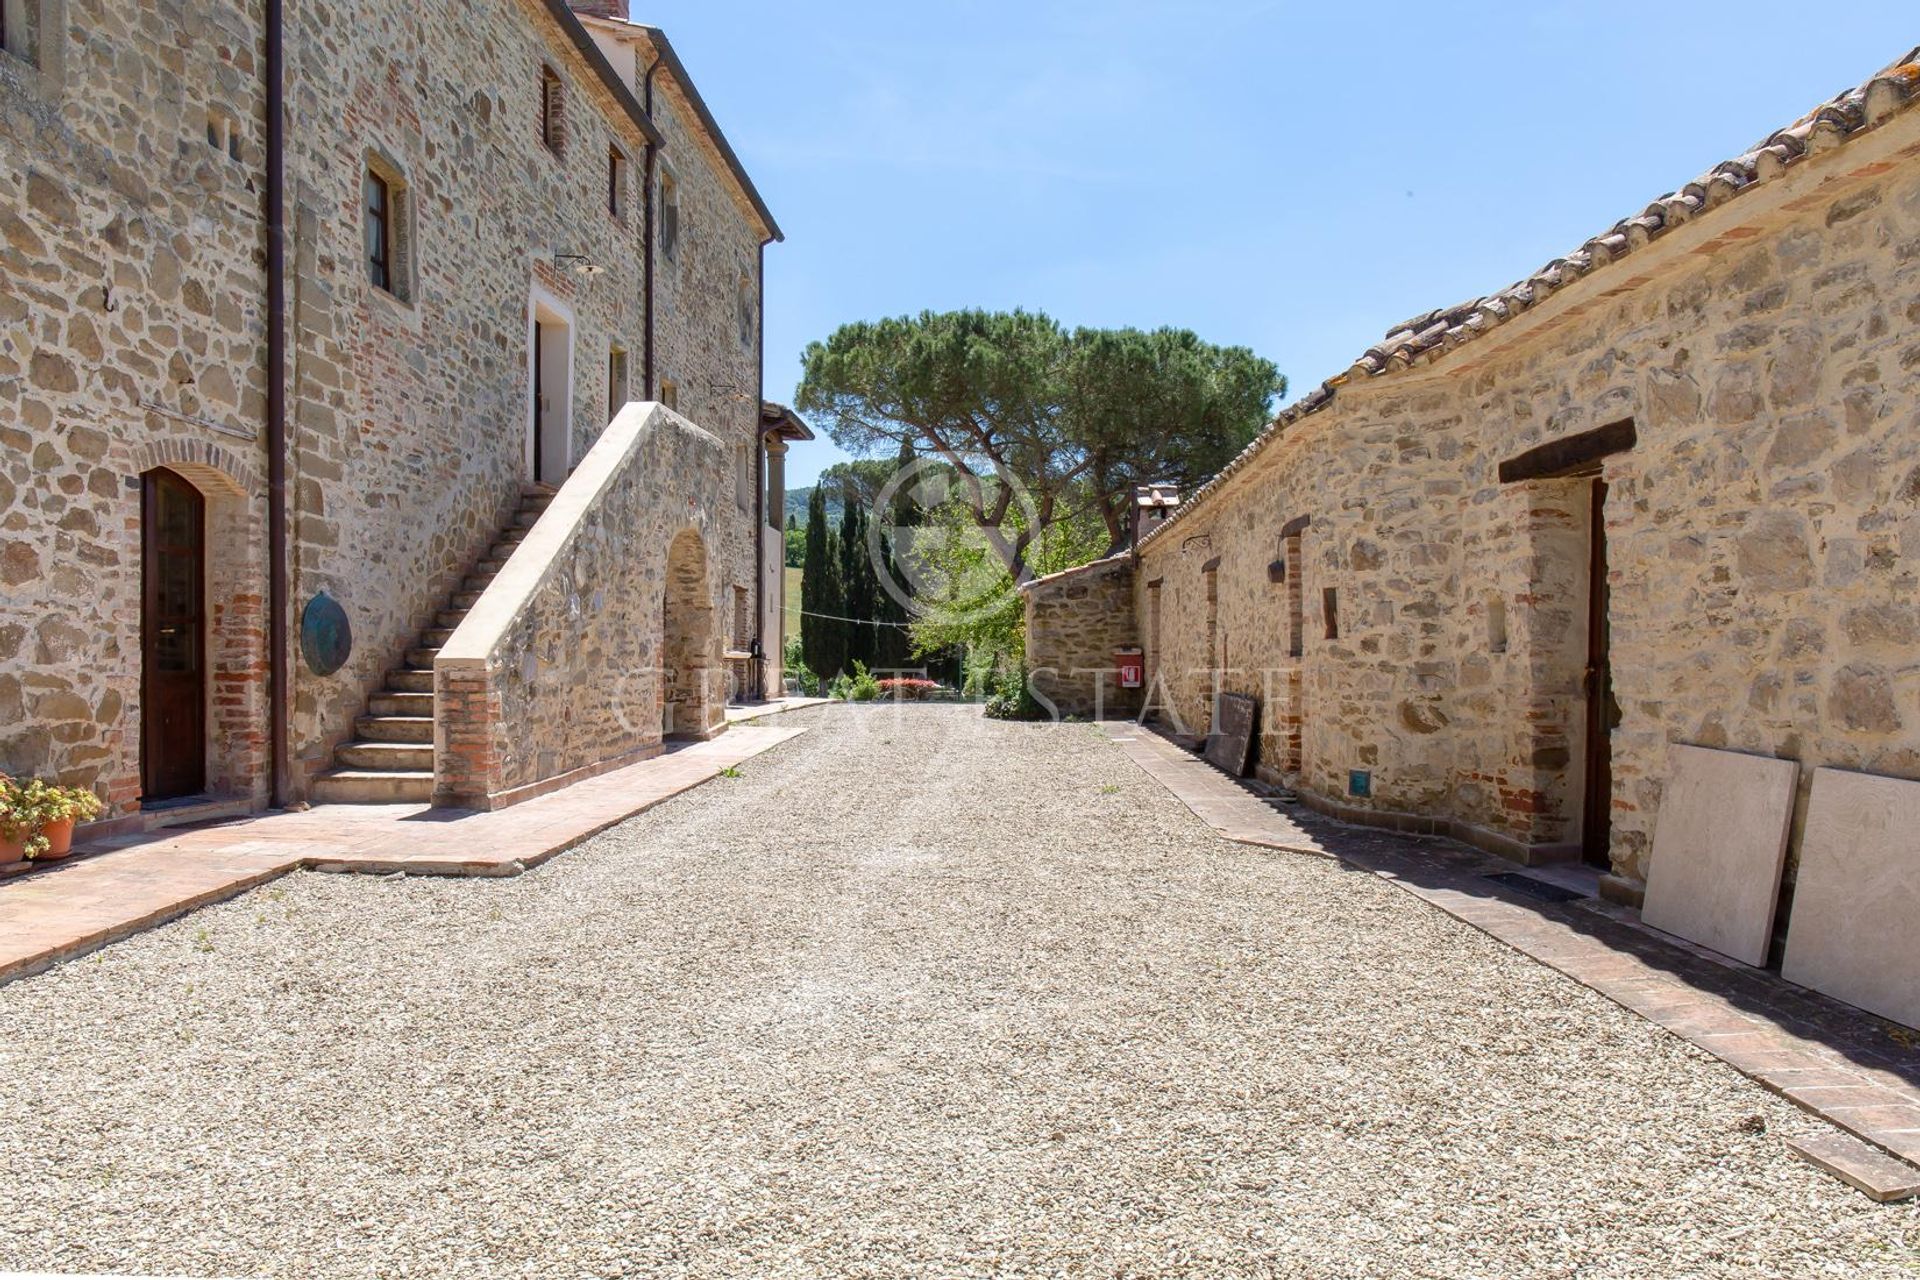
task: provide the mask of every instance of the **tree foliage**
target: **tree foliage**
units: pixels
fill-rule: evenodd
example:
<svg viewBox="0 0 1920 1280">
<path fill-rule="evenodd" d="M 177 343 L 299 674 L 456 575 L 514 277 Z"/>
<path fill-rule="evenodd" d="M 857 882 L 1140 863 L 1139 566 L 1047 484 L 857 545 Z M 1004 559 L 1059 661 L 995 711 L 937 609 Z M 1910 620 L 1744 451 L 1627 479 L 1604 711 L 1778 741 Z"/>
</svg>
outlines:
<svg viewBox="0 0 1920 1280">
<path fill-rule="evenodd" d="M 802 655 L 807 668 L 827 681 L 846 669 L 848 661 L 846 632 L 840 619 L 844 612 L 839 551 L 825 512 L 825 494 L 817 485 L 810 496 L 801 591 L 803 612 L 801 622 Z"/>
<path fill-rule="evenodd" d="M 849 324 L 807 348 L 797 406 L 825 424 L 838 445 L 857 455 L 921 453 L 942 459 L 953 472 L 952 499 L 1015 583 L 1031 578 L 1033 544 L 1051 526 L 1097 518 L 1115 550 L 1125 542 L 1132 485 L 1151 479 L 1195 480 L 1217 469 L 1256 434 L 1285 385 L 1272 364 L 1244 348 L 1213 346 L 1182 330 L 1067 330 L 1042 313 L 968 310 Z"/>
</svg>

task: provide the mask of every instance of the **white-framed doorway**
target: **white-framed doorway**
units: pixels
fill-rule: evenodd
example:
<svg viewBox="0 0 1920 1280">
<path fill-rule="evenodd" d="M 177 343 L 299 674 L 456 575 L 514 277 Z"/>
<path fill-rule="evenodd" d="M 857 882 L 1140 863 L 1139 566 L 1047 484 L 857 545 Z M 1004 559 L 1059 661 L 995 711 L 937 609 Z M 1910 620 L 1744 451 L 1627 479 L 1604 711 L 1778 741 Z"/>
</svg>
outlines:
<svg viewBox="0 0 1920 1280">
<path fill-rule="evenodd" d="M 536 284 L 531 291 L 527 333 L 528 392 L 524 457 L 528 477 L 534 482 L 558 486 L 570 470 L 575 318 L 569 305 Z"/>
</svg>

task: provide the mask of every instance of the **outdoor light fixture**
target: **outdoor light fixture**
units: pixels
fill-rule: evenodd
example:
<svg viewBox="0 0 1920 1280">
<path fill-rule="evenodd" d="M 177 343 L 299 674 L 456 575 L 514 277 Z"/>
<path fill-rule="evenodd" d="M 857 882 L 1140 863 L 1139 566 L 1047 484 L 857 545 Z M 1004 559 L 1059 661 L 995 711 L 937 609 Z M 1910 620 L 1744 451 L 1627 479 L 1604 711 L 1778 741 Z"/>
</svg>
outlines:
<svg viewBox="0 0 1920 1280">
<path fill-rule="evenodd" d="M 582 254 L 561 254 L 557 253 L 554 258 L 557 264 L 569 266 L 574 273 L 586 277 L 594 277 L 605 273 L 606 268 L 593 260 L 590 256 Z"/>
</svg>

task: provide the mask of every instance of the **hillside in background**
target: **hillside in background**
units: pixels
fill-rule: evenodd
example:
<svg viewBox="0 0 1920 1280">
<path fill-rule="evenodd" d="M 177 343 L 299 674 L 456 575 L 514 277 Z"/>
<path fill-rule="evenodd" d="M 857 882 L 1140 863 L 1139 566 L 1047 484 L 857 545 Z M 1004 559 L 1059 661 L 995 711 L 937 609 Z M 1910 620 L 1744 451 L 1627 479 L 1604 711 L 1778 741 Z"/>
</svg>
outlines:
<svg viewBox="0 0 1920 1280">
<path fill-rule="evenodd" d="M 787 490 L 785 497 L 785 510 L 787 515 L 796 518 L 801 527 L 805 526 L 807 519 L 807 507 L 813 491 L 813 486 Z M 826 510 L 830 520 L 836 527 L 843 517 L 843 504 L 839 499 L 829 496 L 826 502 Z"/>
</svg>

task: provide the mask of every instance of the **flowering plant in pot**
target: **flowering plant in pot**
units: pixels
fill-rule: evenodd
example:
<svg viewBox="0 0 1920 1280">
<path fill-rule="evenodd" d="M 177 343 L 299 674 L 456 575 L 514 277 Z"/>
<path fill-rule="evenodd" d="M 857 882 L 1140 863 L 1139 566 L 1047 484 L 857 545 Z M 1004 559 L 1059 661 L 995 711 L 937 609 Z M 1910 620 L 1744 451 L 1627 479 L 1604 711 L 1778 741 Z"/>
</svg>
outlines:
<svg viewBox="0 0 1920 1280">
<path fill-rule="evenodd" d="M 44 841 L 38 814 L 26 797 L 26 788 L 5 774 L 0 774 L 0 867 L 19 862 L 37 849 Z"/>
<path fill-rule="evenodd" d="M 35 860 L 49 860 L 64 857 L 70 852 L 74 825 L 79 821 L 97 816 L 103 806 L 90 790 L 54 785 L 36 779 L 23 783 L 0 774 L 0 863 L 16 861 L 22 856 Z"/>
<path fill-rule="evenodd" d="M 102 803 L 90 789 L 52 785 L 35 780 L 26 785 L 40 816 L 40 828 L 45 847 L 38 852 L 30 852 L 29 856 L 37 860 L 65 858 L 71 851 L 74 828 L 77 822 L 89 820 L 101 813 Z"/>
</svg>

